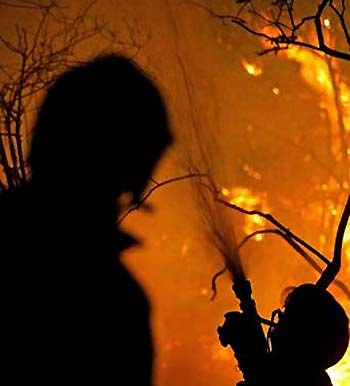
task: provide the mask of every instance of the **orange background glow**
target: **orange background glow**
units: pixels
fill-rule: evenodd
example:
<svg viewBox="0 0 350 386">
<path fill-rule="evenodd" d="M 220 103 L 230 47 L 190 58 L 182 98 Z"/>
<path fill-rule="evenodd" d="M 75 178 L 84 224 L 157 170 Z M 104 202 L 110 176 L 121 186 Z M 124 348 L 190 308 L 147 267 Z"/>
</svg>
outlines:
<svg viewBox="0 0 350 386">
<path fill-rule="evenodd" d="M 229 24 L 224 24 L 189 2 L 173 0 L 104 0 L 98 2 L 97 10 L 117 33 L 120 40 L 130 42 L 121 51 L 132 56 L 160 86 L 166 102 L 176 142 L 159 164 L 154 177 L 158 181 L 185 174 L 183 155 L 197 149 L 194 133 L 197 128 L 208 140 L 207 147 L 215 154 L 216 166 L 225 179 L 220 180 L 223 196 L 246 209 L 258 209 L 272 214 L 291 230 L 330 257 L 341 210 L 349 193 L 350 121 L 350 63 L 338 60 L 332 63 L 340 96 L 342 115 L 337 114 L 331 76 L 325 59 L 309 51 L 292 49 L 277 55 L 257 56 L 256 52 L 262 48 L 262 42 Z M 205 238 L 189 181 L 184 180 L 164 187 L 153 194 L 148 202 L 153 208 L 152 212 L 134 212 L 123 222 L 123 227 L 143 240 L 142 245 L 126 253 L 122 259 L 139 280 L 149 297 L 152 308 L 152 321 L 156 352 L 154 375 L 156 385 L 231 386 L 241 378 L 231 351 L 220 347 L 215 328 L 222 323 L 225 311 L 238 310 L 238 304 L 233 295 L 229 275 L 218 278 L 218 296 L 211 302 L 211 278 L 222 266 L 222 261 Z M 244 266 L 253 285 L 254 297 L 261 315 L 268 319 L 272 310 L 281 306 L 280 300 L 283 289 L 306 282 L 315 282 L 319 275 L 281 239 L 274 235 L 264 235 L 249 242 L 242 250 Z M 248 233 L 269 226 L 259 218 L 245 216 L 231 212 L 239 241 Z M 330 372 L 335 386 L 350 386 L 349 351 L 345 360 Z M 350 230 L 348 225 L 340 279 L 349 285 Z M 341 159 L 340 123 L 346 129 L 348 160 Z M 100 42 L 95 39 L 94 44 L 82 47 L 82 56 L 89 57 L 98 52 Z M 349 299 L 333 285 L 330 290 L 349 312 Z M 202 2 L 214 5 L 219 10 L 229 10 L 230 1 Z M 1 16 L 3 28 L 10 28 L 7 22 L 12 9 L 8 14 Z M 138 48 L 133 47 L 132 41 L 142 42 Z M 18 12 L 16 18 L 26 20 Z M 215 145 L 209 141 L 215 137 Z"/>
</svg>

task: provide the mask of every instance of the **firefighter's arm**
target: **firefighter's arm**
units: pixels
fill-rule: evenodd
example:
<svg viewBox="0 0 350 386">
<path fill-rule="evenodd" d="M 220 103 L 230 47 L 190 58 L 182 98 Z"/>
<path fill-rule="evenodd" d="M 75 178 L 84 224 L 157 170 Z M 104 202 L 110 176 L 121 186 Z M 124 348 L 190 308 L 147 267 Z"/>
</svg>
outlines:
<svg viewBox="0 0 350 386">
<path fill-rule="evenodd" d="M 219 335 L 220 342 L 224 347 L 231 346 L 231 347 L 238 362 L 239 367 L 243 374 L 244 378 L 249 385 L 256 384 L 255 380 L 260 378 L 260 384 L 261 382 L 262 371 L 264 371 L 266 356 L 262 353 L 255 327 L 244 313 L 238 312 L 230 312 L 225 314 L 225 320 L 222 326 L 219 326 L 217 330 Z"/>
<path fill-rule="evenodd" d="M 248 325 L 245 315 L 241 312 L 229 312 L 224 315 L 225 319 L 223 325 L 218 327 L 217 331 L 218 333 L 220 342 L 222 346 L 226 347 L 229 345 L 232 349 L 238 361 L 239 361 L 239 358 L 246 356 L 246 352 L 249 346 Z"/>
</svg>

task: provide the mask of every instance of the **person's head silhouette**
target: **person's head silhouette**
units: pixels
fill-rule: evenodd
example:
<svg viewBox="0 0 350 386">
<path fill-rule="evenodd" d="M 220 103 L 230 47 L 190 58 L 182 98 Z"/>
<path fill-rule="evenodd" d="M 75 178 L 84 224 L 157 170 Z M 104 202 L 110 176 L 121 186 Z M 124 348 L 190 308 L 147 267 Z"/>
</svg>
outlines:
<svg viewBox="0 0 350 386">
<path fill-rule="evenodd" d="M 272 347 L 274 355 L 281 361 L 291 365 L 295 364 L 315 370 L 315 369 L 324 370 L 337 363 L 343 356 L 347 348 L 349 341 L 349 322 L 346 314 L 344 310 L 341 306 L 329 292 L 313 284 L 303 284 L 293 290 L 288 296 L 285 303 L 285 309 L 278 324 L 275 328 L 272 334 Z"/>
<path fill-rule="evenodd" d="M 61 76 L 49 90 L 40 110 L 34 129 L 32 145 L 28 160 L 32 170 L 32 181 L 41 186 L 60 191 L 67 189 L 72 193 L 100 196 L 107 195 L 116 197 L 124 191 L 131 192 L 136 202 L 144 189 L 157 161 L 172 139 L 163 102 L 159 92 L 152 82 L 128 59 L 112 55 L 108 55 L 72 69 Z"/>
</svg>

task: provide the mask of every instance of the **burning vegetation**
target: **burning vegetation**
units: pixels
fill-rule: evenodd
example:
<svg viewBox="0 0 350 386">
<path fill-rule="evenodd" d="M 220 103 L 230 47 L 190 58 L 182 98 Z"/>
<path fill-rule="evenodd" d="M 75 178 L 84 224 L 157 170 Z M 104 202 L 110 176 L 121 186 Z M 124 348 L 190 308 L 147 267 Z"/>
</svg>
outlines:
<svg viewBox="0 0 350 386">
<path fill-rule="evenodd" d="M 162 26 L 164 34 L 154 33 L 154 42 L 144 47 L 138 60 L 152 71 L 163 83 L 179 137 L 189 133 L 194 120 L 203 131 L 215 131 L 224 144 L 224 150 L 235 155 L 226 162 L 221 162 L 222 166 L 232 178 L 217 186 L 217 193 L 220 199 L 249 211 L 257 211 L 281 218 L 326 256 L 331 256 L 338 223 L 350 186 L 350 107 L 349 66 L 324 54 L 322 50 L 312 50 L 302 45 L 287 45 L 265 39 L 261 49 L 273 51 L 278 46 L 278 57 L 252 57 L 243 49 L 234 50 L 236 34 L 225 37 L 221 23 L 219 29 L 220 38 L 213 37 L 213 29 L 202 34 L 207 40 L 194 36 L 193 25 L 199 14 L 195 11 L 184 11 L 177 14 L 183 21 L 184 31 L 169 31 L 171 15 L 179 11 L 170 5 L 166 12 L 157 14 L 156 21 L 167 20 L 167 26 Z M 188 177 L 183 175 L 165 183 L 152 180 L 151 199 L 156 202 L 158 210 L 156 220 L 146 214 L 129 217 L 125 224 L 151 240 L 144 251 L 131 251 L 126 257 L 127 263 L 142 280 L 155 307 L 154 323 L 157 357 L 155 372 L 157 384 L 173 386 L 191 381 L 193 385 L 207 386 L 216 383 L 231 384 L 240 377 L 239 371 L 232 373 L 232 355 L 220 346 L 215 335 L 215 328 L 221 321 L 222 313 L 229 307 L 238 306 L 224 288 L 227 278 L 218 283 L 218 297 L 210 304 L 210 279 L 221 264 L 214 258 L 205 260 L 206 248 L 195 226 L 193 207 L 185 199 L 192 194 L 186 188 Z M 259 214 L 235 213 L 233 223 L 237 231 L 237 242 L 252 234 L 243 256 L 260 256 L 265 261 L 251 263 L 250 272 L 256 280 L 258 302 L 266 313 L 283 289 L 279 283 L 275 285 L 272 281 L 280 271 L 290 279 L 287 285 L 316 278 L 316 271 L 300 258 L 297 263 L 289 263 L 290 252 L 279 251 L 280 245 L 274 241 L 277 236 L 259 231 L 270 226 L 267 220 Z M 350 353 L 349 348 L 342 360 L 328 371 L 335 386 L 349 386 L 350 372 Z M 344 234 L 342 267 L 339 277 L 349 292 L 348 281 L 350 270 L 350 228 L 349 223 Z M 16 120 L 16 128 L 5 125 L 6 114 L 1 117 L 1 143 L 21 142 L 20 120 Z M 327 47 L 334 47 L 336 18 L 322 15 L 323 37 Z M 331 289 L 345 309 L 349 311 L 349 299 L 339 287 L 333 285 Z M 303 40 L 317 47 L 318 34 L 308 28 Z M 160 68 L 159 48 L 171 58 L 164 68 L 177 70 L 166 72 Z M 159 174 L 172 177 L 178 173 L 177 159 L 174 164 L 161 170 Z M 5 187 L 4 177 L 13 176 L 12 163 L 6 173 L 1 170 L 1 188 Z M 139 16 L 154 21 L 146 4 Z M 271 32 L 265 21 L 261 18 L 266 35 Z M 192 27 L 184 34 L 187 16 Z M 24 107 L 18 110 L 24 123 Z M 166 40 L 168 36 L 174 37 L 175 45 Z M 175 62 L 187 53 L 189 58 Z M 201 43 L 203 50 L 198 50 L 196 43 Z M 281 253 L 287 255 L 280 259 L 275 257 Z M 242 46 L 242 40 L 236 40 L 237 46 Z M 186 92 L 178 92 L 182 85 Z M 264 279 L 256 278 L 263 272 Z M 205 17 L 203 24 L 211 22 Z M 270 265 L 275 267 L 272 275 Z"/>
</svg>

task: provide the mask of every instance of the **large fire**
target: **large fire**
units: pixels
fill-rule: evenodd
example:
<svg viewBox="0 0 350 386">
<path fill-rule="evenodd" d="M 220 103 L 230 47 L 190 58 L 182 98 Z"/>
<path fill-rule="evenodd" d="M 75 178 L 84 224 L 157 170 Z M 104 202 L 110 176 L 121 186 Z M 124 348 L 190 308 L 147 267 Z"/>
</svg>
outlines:
<svg viewBox="0 0 350 386">
<path fill-rule="evenodd" d="M 331 132 L 332 150 L 334 157 L 338 158 L 343 151 L 342 147 L 341 136 L 344 134 L 340 131 L 343 127 L 345 132 L 350 132 L 350 91 L 349 87 L 345 82 L 338 78 L 338 71 L 336 61 L 331 61 L 322 56 L 298 47 L 293 47 L 288 50 L 284 51 L 282 55 L 301 64 L 301 74 L 306 83 L 312 87 L 319 94 L 320 105 L 321 109 L 325 111 L 329 120 Z M 350 148 L 344 149 L 348 157 L 350 152 Z"/>
<path fill-rule="evenodd" d="M 350 374 L 350 350 L 348 347 L 348 349 L 342 360 L 335 366 L 334 366 L 327 371 L 331 379 L 334 386 L 349 386 Z"/>
<path fill-rule="evenodd" d="M 246 188 L 242 187 L 238 187 L 231 189 L 224 187 L 221 192 L 228 202 L 236 205 L 248 210 L 259 210 L 268 214 L 269 210 L 266 194 L 262 193 L 258 194 L 253 192 Z M 349 386 L 350 374 L 350 347 L 349 345 L 347 352 L 339 363 L 331 368 L 327 371 L 332 380 L 333 386 Z M 243 230 L 246 236 L 265 227 L 266 227 L 266 220 L 258 215 L 254 215 L 252 216 L 246 216 Z M 350 266 L 349 262 L 350 258 L 350 228 L 348 224 L 344 237 L 343 243 L 344 255 L 347 260 L 347 270 L 350 271 Z M 259 234 L 255 236 L 255 241 L 260 241 L 264 238 L 262 234 Z M 219 356 L 224 354 L 224 351 L 220 350 L 217 354 Z M 340 301 L 346 308 L 346 302 L 340 299 Z"/>
<path fill-rule="evenodd" d="M 332 150 L 335 157 L 339 157 L 342 152 L 341 145 L 342 147 L 341 136 L 345 133 L 339 132 L 339 128 L 343 128 L 346 132 L 350 132 L 350 90 L 349 86 L 337 76 L 336 61 L 332 61 L 311 51 L 297 47 L 293 47 L 282 52 L 284 56 L 301 64 L 301 74 L 306 83 L 310 85 L 318 94 L 320 98 L 320 107 L 326 111 L 329 119 L 331 132 L 332 146 Z M 348 386 L 350 381 L 350 348 L 349 348 L 341 361 L 336 365 L 328 370 L 328 372 L 335 386 Z M 344 240 L 343 250 L 345 251 L 344 256 L 347 260 L 347 267 L 348 273 L 350 268 L 350 228 L 348 224 Z M 338 214 L 335 204 L 329 212 L 329 217 Z M 348 146 L 345 150 L 345 156 L 349 158 L 350 150 Z M 347 180 L 343 181 L 344 188 L 349 188 Z M 345 308 L 346 304 L 339 299 Z"/>
<path fill-rule="evenodd" d="M 303 79 L 319 96 L 319 106 L 327 118 L 330 132 L 331 150 L 335 160 L 342 160 L 349 163 L 350 151 L 349 143 L 346 139 L 350 129 L 350 87 L 341 77 L 337 62 L 328 58 L 324 55 L 298 46 L 292 46 L 285 50 L 281 50 L 280 57 L 300 63 L 300 73 Z M 234 204 L 241 205 L 247 209 L 261 209 L 262 203 L 267 210 L 266 198 L 262 195 L 254 195 L 246 189 L 240 188 L 232 190 L 225 189 L 221 192 Z M 346 353 L 338 364 L 328 370 L 334 386 L 350 386 L 350 347 Z M 324 218 L 324 230 L 329 229 L 332 218 L 341 212 L 341 207 L 331 200 L 328 200 Z M 347 273 L 350 273 L 350 228 L 348 224 L 344 237 L 343 248 Z M 264 227 L 264 221 L 260 219 L 256 221 L 251 218 L 247 218 L 244 230 L 246 234 L 251 233 L 256 230 L 256 225 Z M 242 61 L 243 66 L 250 75 L 254 76 L 261 75 L 263 71 L 262 66 Z M 339 188 L 330 177 L 329 183 L 320 186 L 320 190 L 342 193 L 338 192 Z M 317 218 L 324 210 L 319 202 L 319 206 L 314 206 L 307 211 Z M 341 186 L 345 191 L 350 189 L 348 179 L 344 179 Z M 320 234 L 319 239 L 321 248 L 326 242 L 326 234 Z M 323 23 L 327 29 L 331 29 L 331 22 L 326 18 Z M 339 299 L 346 310 L 349 300 Z M 280 90 L 274 87 L 272 91 L 275 95 L 279 95 Z M 258 235 L 261 241 L 263 235 Z"/>
</svg>

